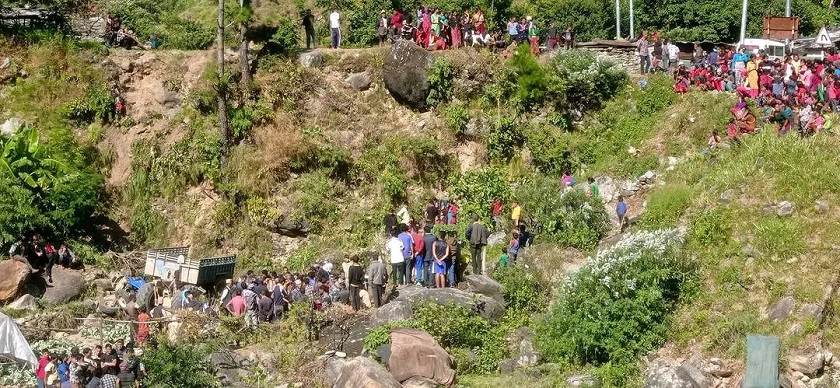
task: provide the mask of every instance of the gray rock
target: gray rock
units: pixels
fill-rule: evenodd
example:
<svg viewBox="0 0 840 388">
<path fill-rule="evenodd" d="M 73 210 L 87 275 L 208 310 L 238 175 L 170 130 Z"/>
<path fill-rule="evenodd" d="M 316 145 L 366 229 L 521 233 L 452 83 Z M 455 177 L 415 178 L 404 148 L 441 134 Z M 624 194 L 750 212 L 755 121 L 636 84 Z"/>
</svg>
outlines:
<svg viewBox="0 0 840 388">
<path fill-rule="evenodd" d="M 500 360 L 498 365 L 500 373 L 503 374 L 508 374 L 512 373 L 515 369 L 516 365 L 516 360 L 515 360 L 511 358 Z"/>
<path fill-rule="evenodd" d="M 114 291 L 114 286 L 112 282 L 108 279 L 100 278 L 101 279 L 97 279 L 93 282 L 97 289 L 104 292 L 110 291 Z"/>
<path fill-rule="evenodd" d="M 810 378 L 815 378 L 822 374 L 825 363 L 824 352 L 819 351 L 810 356 L 800 355 L 791 356 L 788 360 L 788 365 L 791 370 L 799 372 Z"/>
<path fill-rule="evenodd" d="M 223 386 L 238 386 L 241 382 L 249 373 L 248 369 L 251 365 L 250 361 L 246 358 L 234 352 L 225 350 L 221 350 L 210 355 L 210 363 L 211 367 L 215 372 L 216 377 L 219 379 Z"/>
<path fill-rule="evenodd" d="M 490 319 L 495 319 L 501 317 L 504 313 L 505 309 L 503 305 L 494 299 L 485 295 L 477 294 L 452 288 L 430 289 L 414 286 L 407 286 L 399 290 L 399 295 L 396 300 L 401 301 L 405 301 L 411 304 L 419 302 L 433 302 L 443 304 L 454 303 L 473 310 L 483 317 Z"/>
<path fill-rule="evenodd" d="M 781 217 L 786 217 L 792 215 L 795 209 L 795 204 L 788 201 L 784 201 L 777 204 L 776 210 L 776 214 Z"/>
<path fill-rule="evenodd" d="M 485 275 L 466 275 L 461 283 L 465 288 L 466 291 L 487 296 L 494 299 L 501 304 L 504 305 L 505 302 L 503 296 L 503 288 L 501 284 L 495 280 Z"/>
<path fill-rule="evenodd" d="M 339 376 L 333 388 L 402 388 L 401 384 L 391 375 L 385 367 L 370 358 L 364 357 L 357 357 L 345 363 Z"/>
<path fill-rule="evenodd" d="M 415 376 L 401 383 L 403 388 L 435 388 L 439 386 L 435 381 L 423 377 Z"/>
<path fill-rule="evenodd" d="M 15 117 L 11 117 L 1 124 L 0 125 L 0 135 L 4 137 L 9 137 L 13 135 L 19 131 L 23 127 L 24 123 L 20 118 Z"/>
<path fill-rule="evenodd" d="M 385 60 L 383 71 L 383 80 L 386 87 L 393 97 L 399 102 L 412 108 L 422 110 L 427 107 L 426 101 L 430 88 L 428 77 L 428 72 L 434 61 L 433 55 L 410 40 L 401 40 L 393 44 L 388 55 Z"/>
<path fill-rule="evenodd" d="M 45 289 L 42 299 L 51 303 L 65 303 L 79 296 L 84 285 L 84 276 L 80 271 L 69 269 L 58 266 L 52 269 L 53 284 Z"/>
<path fill-rule="evenodd" d="M 708 380 L 702 371 L 693 364 L 688 362 L 683 362 L 677 369 L 677 375 L 684 381 L 688 382 L 694 387 L 708 387 L 709 385 Z"/>
<path fill-rule="evenodd" d="M 829 209 L 829 205 L 828 201 L 822 200 L 819 200 L 815 201 L 815 210 L 818 214 L 822 214 L 826 213 Z"/>
<path fill-rule="evenodd" d="M 822 322 L 824 316 L 823 311 L 822 305 L 810 303 L 812 304 L 804 304 L 801 308 L 800 313 L 803 318 L 813 318 L 818 322 Z"/>
<path fill-rule="evenodd" d="M 326 380 L 330 386 L 334 385 L 338 379 L 344 366 L 346 362 L 344 359 L 337 357 L 329 357 L 324 361 L 325 376 Z"/>
<path fill-rule="evenodd" d="M 734 189 L 729 189 L 727 190 L 726 190 L 721 194 L 719 198 L 718 203 L 724 205 L 731 203 L 736 197 L 737 199 L 737 191 Z"/>
<path fill-rule="evenodd" d="M 647 377 L 644 383 L 644 388 L 698 388 L 691 381 L 687 381 L 677 373 L 678 367 L 666 367 L 668 368 L 663 368 L 656 371 Z"/>
<path fill-rule="evenodd" d="M 391 357 L 391 344 L 390 346 L 389 342 L 378 347 L 375 351 L 376 356 L 387 365 Z"/>
<path fill-rule="evenodd" d="M 593 388 L 601 386 L 599 382 L 593 375 L 583 374 L 585 375 L 574 375 L 567 378 L 566 381 L 567 386 L 574 387 L 588 387 Z"/>
<path fill-rule="evenodd" d="M 299 64 L 303 67 L 308 68 L 312 68 L 321 66 L 324 62 L 324 56 L 322 52 L 318 50 L 313 50 L 304 52 L 299 55 Z"/>
<path fill-rule="evenodd" d="M 487 239 L 487 244 L 488 246 L 492 246 L 506 243 L 506 233 L 503 231 L 493 232 Z"/>
<path fill-rule="evenodd" d="M 406 320 L 412 318 L 414 314 L 411 307 L 411 304 L 405 301 L 392 301 L 375 310 L 371 316 L 371 322 L 372 327 L 376 327 L 381 326 L 387 323 L 402 320 Z"/>
<path fill-rule="evenodd" d="M 9 57 L 4 57 L 2 61 L 0 61 L 0 69 L 5 69 L 10 67 L 11 62 L 11 58 Z"/>
<path fill-rule="evenodd" d="M 345 80 L 351 87 L 358 91 L 363 91 L 369 89 L 371 85 L 372 81 L 371 73 L 368 71 L 363 71 L 365 72 L 354 73 L 348 76 Z"/>
<path fill-rule="evenodd" d="M 18 310 L 34 310 L 38 308 L 37 303 L 35 297 L 29 294 L 24 294 L 13 302 L 6 307 L 13 309 Z"/>
<path fill-rule="evenodd" d="M 530 352 L 526 353 L 523 353 L 518 356 L 516 360 L 516 367 L 521 368 L 528 368 L 533 367 L 538 365 L 542 357 L 540 353 L 536 352 Z"/>
<path fill-rule="evenodd" d="M 786 296 L 777 302 L 775 306 L 771 309 L 767 317 L 774 322 L 778 322 L 782 321 L 790 315 L 793 311 L 795 307 L 795 302 L 794 298 L 790 296 Z"/>
</svg>

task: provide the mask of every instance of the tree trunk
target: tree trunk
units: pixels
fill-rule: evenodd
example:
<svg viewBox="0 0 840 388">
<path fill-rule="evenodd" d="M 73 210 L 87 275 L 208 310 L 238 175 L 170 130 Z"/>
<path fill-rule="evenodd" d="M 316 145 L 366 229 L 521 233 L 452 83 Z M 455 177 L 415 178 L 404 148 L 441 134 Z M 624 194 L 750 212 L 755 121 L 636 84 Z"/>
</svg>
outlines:
<svg viewBox="0 0 840 388">
<path fill-rule="evenodd" d="M 250 65 L 249 62 L 249 56 L 248 52 L 249 48 L 249 43 L 246 36 L 247 32 L 247 23 L 243 21 L 239 27 L 239 32 L 241 41 L 239 51 L 239 55 L 241 71 L 241 82 L 244 96 L 246 100 L 252 99 Z M 240 7 L 243 8 L 248 6 L 246 0 L 240 0 Z"/>
<path fill-rule="evenodd" d="M 218 15 L 217 38 L 217 70 L 218 76 L 217 97 L 220 132 L 221 137 L 220 140 L 221 149 L 220 156 L 220 176 L 223 182 L 225 181 L 224 169 L 229 146 L 229 137 L 227 107 L 226 96 L 226 85 L 224 79 L 224 0 L 218 0 Z"/>
</svg>

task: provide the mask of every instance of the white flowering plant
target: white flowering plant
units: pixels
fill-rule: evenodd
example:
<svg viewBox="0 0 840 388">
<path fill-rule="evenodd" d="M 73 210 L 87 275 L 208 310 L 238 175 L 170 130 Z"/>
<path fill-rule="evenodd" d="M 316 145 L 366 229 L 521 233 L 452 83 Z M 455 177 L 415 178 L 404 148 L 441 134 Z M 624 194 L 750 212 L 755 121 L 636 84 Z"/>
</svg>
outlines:
<svg viewBox="0 0 840 388">
<path fill-rule="evenodd" d="M 684 229 L 663 229 L 652 231 L 640 231 L 626 235 L 615 245 L 599 252 L 563 285 L 557 302 L 539 325 L 538 343 L 549 359 L 581 364 L 628 363 L 662 343 L 672 314 L 679 303 L 692 295 L 697 283 L 697 267 L 684 253 L 682 249 L 686 234 Z"/>
</svg>

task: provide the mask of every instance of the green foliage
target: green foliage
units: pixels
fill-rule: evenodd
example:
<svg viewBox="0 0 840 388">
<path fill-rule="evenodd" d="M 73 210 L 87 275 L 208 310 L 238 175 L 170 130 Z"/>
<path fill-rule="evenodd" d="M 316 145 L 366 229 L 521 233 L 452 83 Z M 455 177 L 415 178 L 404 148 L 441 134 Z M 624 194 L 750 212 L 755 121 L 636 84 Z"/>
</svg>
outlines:
<svg viewBox="0 0 840 388">
<path fill-rule="evenodd" d="M 514 118 L 510 117 L 504 117 L 492 126 L 487 143 L 487 151 L 491 161 L 500 163 L 508 161 L 513 157 L 517 147 L 521 146 L 524 140 L 524 136 L 518 127 Z"/>
<path fill-rule="evenodd" d="M 615 34 L 615 11 L 613 2 L 578 0 L 538 0 L 534 2 L 535 15 L 539 15 L 541 24 L 545 26 L 548 20 L 556 21 L 557 28 L 563 30 L 568 26 L 574 27 L 577 42 L 583 42 L 600 38 L 613 38 Z"/>
<path fill-rule="evenodd" d="M 294 51 L 298 46 L 297 30 L 298 28 L 297 23 L 291 19 L 287 18 L 282 18 L 278 23 L 277 31 L 272 36 L 270 40 L 279 46 L 279 52 L 282 54 L 288 54 Z"/>
<path fill-rule="evenodd" d="M 601 108 L 603 103 L 614 96 L 629 80 L 627 72 L 614 61 L 598 56 L 594 53 L 587 51 L 574 49 L 562 51 L 553 57 L 550 64 L 559 82 L 564 86 L 565 98 L 569 108 L 583 112 Z"/>
<path fill-rule="evenodd" d="M 291 271 L 304 271 L 311 267 L 311 265 L 315 264 L 318 259 L 318 251 L 312 244 L 307 244 L 296 250 L 293 255 L 288 258 L 285 264 Z"/>
<path fill-rule="evenodd" d="M 429 82 L 429 93 L 426 100 L 427 106 L 434 107 L 440 104 L 448 102 L 452 97 L 452 82 L 454 74 L 452 67 L 446 57 L 437 57 L 433 65 L 429 70 L 428 78 Z"/>
<path fill-rule="evenodd" d="M 731 234 L 729 215 L 725 211 L 720 208 L 713 208 L 715 209 L 705 211 L 696 218 L 691 229 L 691 241 L 697 243 L 703 247 L 713 247 L 729 239 Z"/>
<path fill-rule="evenodd" d="M 681 250 L 682 240 L 677 232 L 666 230 L 651 232 L 641 232 L 627 236 L 613 248 L 600 252 L 564 284 L 556 303 L 537 328 L 537 344 L 548 360 L 583 365 L 589 364 L 602 365 L 609 362 L 616 366 L 633 364 L 639 356 L 662 344 L 669 326 L 671 315 L 680 301 L 691 295 L 697 276 L 696 267 L 686 259 Z"/>
<path fill-rule="evenodd" d="M 755 224 L 754 235 L 754 239 L 757 249 L 764 254 L 773 257 L 786 260 L 804 253 L 807 247 L 804 237 L 802 225 L 793 219 L 770 217 L 764 218 Z"/>
<path fill-rule="evenodd" d="M 99 205 L 99 196 L 103 181 L 102 177 L 91 168 L 83 166 L 85 160 L 81 157 L 77 160 L 59 160 L 58 156 L 65 158 L 72 156 L 78 152 L 78 146 L 71 138 L 65 144 L 66 154 L 53 154 L 51 148 L 41 142 L 38 131 L 32 128 L 26 128 L 6 139 L 0 139 L 0 197 L 0 240 L 9 241 L 18 235 L 30 232 L 38 232 L 45 235 L 66 235 L 83 226 Z"/>
<path fill-rule="evenodd" d="M 481 220 L 489 220 L 491 215 L 490 206 L 495 199 L 507 200 L 510 196 L 510 186 L 505 180 L 501 171 L 494 168 L 482 168 L 468 171 L 459 176 L 452 187 L 452 192 L 459 198 L 461 219 L 469 219 L 470 214 L 477 214 Z"/>
<path fill-rule="evenodd" d="M 72 101 L 64 107 L 66 117 L 70 119 L 85 122 L 90 122 L 97 120 L 104 122 L 110 122 L 114 120 L 116 116 L 116 108 L 114 102 L 114 98 L 106 88 L 102 87 L 97 87 L 93 88 L 89 88 L 84 99 L 78 99 Z"/>
<path fill-rule="evenodd" d="M 643 115 L 649 115 L 666 109 L 676 101 L 677 95 L 673 92 L 672 85 L 668 77 L 659 77 L 655 76 L 647 79 L 646 86 L 640 90 L 636 97 L 636 104 L 639 113 Z"/>
<path fill-rule="evenodd" d="M 569 246 L 584 250 L 594 247 L 601 238 L 605 236 L 609 229 L 609 221 L 604 205 L 600 198 L 596 197 L 588 198 L 582 190 L 576 189 L 564 194 L 559 179 L 538 174 L 530 177 L 517 187 L 514 196 L 521 204 L 523 211 L 523 220 L 538 234 L 538 238 L 557 243 L 563 246 Z"/>
<path fill-rule="evenodd" d="M 171 0 L 115 0 L 103 2 L 106 12 L 120 19 L 123 23 L 134 31 L 136 38 L 142 42 L 149 39 L 153 35 L 157 37 L 161 47 L 173 49 L 205 49 L 213 42 L 215 35 L 214 21 L 215 7 L 209 8 L 210 12 L 206 12 L 197 20 L 198 13 L 190 7 L 199 5 L 189 1 Z"/>
<path fill-rule="evenodd" d="M 340 190 L 332 180 L 331 181 L 324 171 L 318 171 L 302 175 L 294 184 L 294 189 L 299 193 L 295 200 L 295 207 L 291 217 L 295 221 L 305 221 L 309 223 L 314 231 L 319 231 L 330 222 L 336 220 L 339 215 L 339 211 L 337 199 L 340 195 Z"/>
<path fill-rule="evenodd" d="M 251 128 L 256 125 L 262 124 L 268 121 L 274 113 L 271 106 L 264 102 L 260 101 L 255 103 L 246 104 L 229 110 L 230 118 L 229 124 L 233 140 L 237 141 L 247 136 Z"/>
<path fill-rule="evenodd" d="M 444 119 L 447 125 L 454 135 L 459 138 L 464 136 L 470 119 L 468 111 L 462 103 L 453 103 L 444 108 L 443 115 L 444 113 Z"/>
<path fill-rule="evenodd" d="M 689 206 L 693 199 L 693 194 L 690 188 L 684 185 L 667 185 L 654 192 L 647 202 L 647 205 L 641 219 L 641 225 L 649 229 L 655 229 L 675 226 L 679 218 Z"/>
<path fill-rule="evenodd" d="M 567 142 L 563 140 L 553 127 L 545 126 L 539 126 L 533 125 L 528 127 L 525 133 L 525 141 L 531 156 L 531 163 L 539 172 L 547 174 L 559 174 L 567 170 L 571 171 L 576 169 L 577 165 L 572 160 L 572 153 Z"/>
<path fill-rule="evenodd" d="M 342 25 L 342 46 L 364 47 L 372 45 L 378 42 L 377 25 L 377 19 L 380 10 L 389 10 L 394 9 L 394 5 L 391 0 L 342 0 L 338 1 L 319 0 L 315 1 L 325 10 L 327 14 L 332 11 L 332 7 L 336 5 L 341 13 Z"/>
<path fill-rule="evenodd" d="M 170 343 L 164 339 L 157 347 L 146 349 L 140 359 L 146 367 L 147 375 L 144 379 L 144 384 L 151 387 L 175 386 L 189 388 L 198 388 L 215 387 L 220 384 L 215 377 L 207 368 L 208 364 L 207 358 L 213 350 L 205 344 L 182 344 Z"/>
<path fill-rule="evenodd" d="M 530 45 L 524 44 L 518 47 L 508 63 L 515 75 L 517 88 L 513 97 L 516 105 L 520 111 L 527 111 L 541 103 L 549 97 L 557 97 L 557 95 L 552 93 L 552 87 L 557 83 L 549 75 L 536 59 L 530 52 Z"/>
<path fill-rule="evenodd" d="M 548 304 L 550 287 L 548 282 L 540 272 L 534 269 L 508 266 L 495 270 L 491 276 L 503 286 L 503 294 L 508 312 L 512 312 L 525 315 L 543 311 Z"/>
</svg>

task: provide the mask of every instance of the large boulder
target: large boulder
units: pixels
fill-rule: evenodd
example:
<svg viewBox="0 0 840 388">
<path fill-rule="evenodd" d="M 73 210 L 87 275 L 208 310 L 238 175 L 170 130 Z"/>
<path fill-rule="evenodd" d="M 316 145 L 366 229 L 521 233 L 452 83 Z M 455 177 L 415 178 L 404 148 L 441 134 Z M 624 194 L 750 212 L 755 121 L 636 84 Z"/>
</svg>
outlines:
<svg viewBox="0 0 840 388">
<path fill-rule="evenodd" d="M 388 364 L 392 374 L 398 381 L 403 382 L 415 377 L 420 377 L 434 381 L 438 385 L 449 386 L 453 384 L 455 379 L 455 372 L 453 368 L 453 358 L 428 333 L 413 329 L 396 329 L 391 332 L 391 353 Z"/>
<path fill-rule="evenodd" d="M 396 300 L 401 301 L 405 301 L 411 304 L 419 302 L 433 302 L 443 304 L 454 303 L 475 311 L 483 317 L 489 319 L 495 319 L 501 317 L 505 311 L 503 304 L 492 298 L 485 295 L 473 293 L 452 288 L 443 288 L 431 289 L 415 286 L 407 286 L 399 290 L 399 295 Z"/>
<path fill-rule="evenodd" d="M 363 91 L 369 89 L 372 83 L 372 79 L 371 72 L 366 70 L 366 71 L 350 74 L 345 80 L 351 87 L 358 91 Z"/>
<path fill-rule="evenodd" d="M 658 366 L 650 370 L 644 384 L 644 388 L 711 388 L 710 380 L 703 371 L 692 362 L 688 360 L 676 365 L 671 365 L 664 363 L 658 363 Z"/>
<path fill-rule="evenodd" d="M 463 282 L 461 283 L 466 291 L 487 296 L 488 297 L 492 298 L 502 304 L 504 304 L 503 292 L 503 288 L 501 284 L 495 280 L 485 275 L 466 275 Z"/>
<path fill-rule="evenodd" d="M 83 274 L 79 271 L 58 266 L 52 268 L 53 283 L 45 289 L 43 294 L 42 299 L 50 303 L 58 304 L 59 303 L 65 303 L 80 295 L 84 284 Z"/>
<path fill-rule="evenodd" d="M 410 319 L 414 316 L 411 306 L 407 301 L 394 301 L 389 303 L 388 303 L 377 309 L 374 312 L 371 316 L 371 321 L 370 323 L 372 327 L 378 327 L 391 322 Z"/>
<path fill-rule="evenodd" d="M 400 40 L 392 45 L 389 54 L 384 61 L 383 78 L 385 86 L 394 98 L 401 103 L 415 109 L 426 109 L 426 101 L 430 88 L 428 72 L 434 61 L 432 54 L 417 45 L 413 42 L 408 40 Z"/>
<path fill-rule="evenodd" d="M 0 278 L 0 302 L 8 302 L 16 297 L 27 278 L 30 272 L 27 266 L 23 263 L 12 260 L 6 260 L 1 262 L 0 263 L 0 274 L 4 274 Z"/>
<path fill-rule="evenodd" d="M 242 382 L 241 380 L 248 376 L 250 372 L 248 370 L 251 366 L 250 360 L 243 356 L 228 350 L 221 350 L 210 355 L 210 364 L 222 386 L 239 386 Z"/>
<path fill-rule="evenodd" d="M 386 370 L 384 366 L 369 358 L 359 356 L 345 363 L 337 380 L 333 388 L 402 388 L 401 384 Z"/>
<path fill-rule="evenodd" d="M 313 50 L 304 52 L 299 55 L 299 62 L 302 67 L 311 68 L 320 66 L 324 61 L 324 56 L 322 52 L 318 50 Z"/>
</svg>

